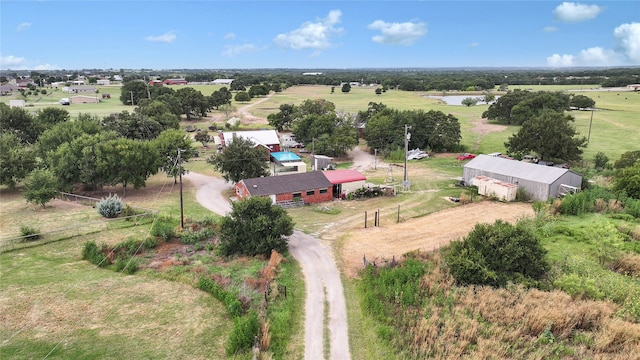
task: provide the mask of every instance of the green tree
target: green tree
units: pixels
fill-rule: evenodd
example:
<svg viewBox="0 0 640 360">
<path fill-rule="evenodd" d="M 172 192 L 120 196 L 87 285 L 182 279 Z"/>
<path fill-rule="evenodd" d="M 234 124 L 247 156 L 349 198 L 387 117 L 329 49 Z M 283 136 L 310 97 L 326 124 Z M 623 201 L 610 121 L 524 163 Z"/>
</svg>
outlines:
<svg viewBox="0 0 640 360">
<path fill-rule="evenodd" d="M 240 91 L 235 95 L 234 100 L 237 102 L 247 102 L 251 100 L 251 96 L 246 92 L 244 91 Z"/>
<path fill-rule="evenodd" d="M 582 154 L 587 142 L 586 137 L 579 137 L 577 132 L 571 123 L 575 120 L 572 116 L 563 114 L 552 110 L 544 111 L 541 115 L 540 115 L 524 123 L 518 132 L 510 137 L 505 144 L 509 154 L 514 155 L 519 158 L 523 155 L 533 152 L 539 154 L 541 159 L 561 159 L 567 161 L 573 161 L 581 159 Z"/>
<path fill-rule="evenodd" d="M 229 105 L 231 104 L 232 95 L 230 91 L 225 87 L 223 87 L 218 90 L 213 92 L 210 98 L 210 105 L 218 111 L 219 107 L 226 104 Z"/>
<path fill-rule="evenodd" d="M 375 90 L 375 94 L 377 95 L 381 95 L 382 93 L 382 89 L 380 88 L 376 88 Z"/>
<path fill-rule="evenodd" d="M 182 130 L 169 129 L 164 131 L 157 137 L 153 140 L 152 145 L 155 150 L 158 154 L 158 158 L 161 165 L 161 170 L 174 178 L 174 184 L 177 183 L 177 178 L 180 174 L 179 172 L 180 168 L 178 162 L 178 149 L 181 150 L 180 155 L 181 161 L 184 163 L 188 162 L 195 154 L 195 150 L 192 145 L 192 141 L 188 135 Z M 182 167 L 182 174 L 184 175 L 186 171 L 184 167 Z"/>
<path fill-rule="evenodd" d="M 45 169 L 35 169 L 25 178 L 24 185 L 23 195 L 27 202 L 40 205 L 44 208 L 46 204 L 53 199 L 54 199 L 58 192 L 58 180 L 55 176 L 52 171 Z"/>
<path fill-rule="evenodd" d="M 201 130 L 196 133 L 194 137 L 194 140 L 199 142 L 203 144 L 202 145 L 206 147 L 209 142 L 211 141 L 211 137 L 206 130 Z"/>
<path fill-rule="evenodd" d="M 286 211 L 282 207 L 272 204 L 271 199 L 267 197 L 252 197 L 232 203 L 232 212 L 223 218 L 220 224 L 220 251 L 222 255 L 227 256 L 235 255 L 254 256 L 258 255 L 269 256 L 273 249 L 285 255 L 288 251 L 287 237 L 293 233 L 293 221 Z"/>
<path fill-rule="evenodd" d="M 256 97 L 265 96 L 269 94 L 269 87 L 265 85 L 259 84 L 261 85 L 254 85 L 250 87 L 249 92 L 248 92 L 250 97 Z"/>
<path fill-rule="evenodd" d="M 478 103 L 478 99 L 476 98 L 468 97 L 464 99 L 463 99 L 461 103 L 466 106 L 469 107 L 474 106 Z"/>
<path fill-rule="evenodd" d="M 37 140 L 42 130 L 33 116 L 23 108 L 19 107 L 10 107 L 5 103 L 0 103 L 0 132 L 5 133 L 13 133 L 19 138 L 22 143 L 30 144 L 34 144 Z"/>
<path fill-rule="evenodd" d="M 201 117 L 206 116 L 207 111 L 210 110 L 210 103 L 202 93 L 190 87 L 182 88 L 176 91 L 175 96 L 179 100 L 181 108 L 181 113 L 186 116 L 187 120 L 191 120 L 192 117 Z"/>
<path fill-rule="evenodd" d="M 296 109 L 295 105 L 291 104 L 281 104 L 279 107 L 279 112 L 274 114 L 269 114 L 267 117 L 268 123 L 277 130 L 281 131 L 290 129 L 294 120 L 294 116 Z"/>
<path fill-rule="evenodd" d="M 112 114 L 105 117 L 102 122 L 104 128 L 118 133 L 123 137 L 130 139 L 134 139 L 149 140 L 155 138 L 159 133 L 163 131 L 163 126 L 159 123 L 151 118 L 139 112 L 128 113 L 127 109 L 118 114 Z"/>
<path fill-rule="evenodd" d="M 47 107 L 37 112 L 35 121 L 42 130 L 43 131 L 50 128 L 59 123 L 65 122 L 70 120 L 70 115 L 67 110 L 53 107 Z"/>
<path fill-rule="evenodd" d="M 160 165 L 160 161 L 158 153 L 149 141 L 136 140 L 123 138 L 118 138 L 100 144 L 98 149 L 99 153 L 98 162 L 100 168 L 106 176 L 109 185 L 122 184 L 123 190 L 123 197 L 126 197 L 126 189 L 129 184 L 133 185 L 134 189 L 146 186 L 146 180 L 152 175 L 157 173 Z"/>
<path fill-rule="evenodd" d="M 22 143 L 18 137 L 13 133 L 3 131 L 0 135 L 0 184 L 6 185 L 10 188 L 14 188 L 18 182 L 22 181 L 35 167 L 36 161 L 35 151 L 31 145 Z"/>
<path fill-rule="evenodd" d="M 614 168 L 617 169 L 622 169 L 624 168 L 633 166 L 635 164 L 640 163 L 640 150 L 636 150 L 634 151 L 629 151 L 622 154 L 620 158 L 614 164 Z"/>
<path fill-rule="evenodd" d="M 156 122 L 161 126 L 162 130 L 171 129 L 179 129 L 180 117 L 174 113 L 166 103 L 158 100 L 146 100 L 140 102 L 139 106 L 135 108 L 135 113 L 143 115 Z"/>
<path fill-rule="evenodd" d="M 123 105 L 129 105 L 136 106 L 141 99 L 148 98 L 148 85 L 143 81 L 135 79 L 137 80 L 131 80 L 126 82 L 122 85 L 120 98 L 119 98 Z"/>
<path fill-rule="evenodd" d="M 307 115 L 303 118 L 296 121 L 293 127 L 293 132 L 298 140 L 304 143 L 309 147 L 315 138 L 315 151 L 331 156 L 341 156 L 357 144 L 357 132 L 354 120 L 347 117 L 341 117 L 333 112 L 321 115 L 313 114 Z"/>
<path fill-rule="evenodd" d="M 226 181 L 237 182 L 243 179 L 267 176 L 269 175 L 267 158 L 266 157 L 266 149 L 255 145 L 251 140 L 239 137 L 230 142 L 222 153 L 207 158 L 207 162 L 213 165 L 216 170 L 222 173 L 223 177 Z"/>
<path fill-rule="evenodd" d="M 488 104 L 492 102 L 495 98 L 496 97 L 495 95 L 490 93 L 486 93 L 484 96 L 483 101 Z"/>
<path fill-rule="evenodd" d="M 103 130 L 100 124 L 100 120 L 97 116 L 88 114 L 81 114 L 73 121 L 67 121 L 59 123 L 49 129 L 44 131 L 39 138 L 37 144 L 37 151 L 40 157 L 48 161 L 50 154 L 54 152 L 61 144 L 70 142 L 84 134 L 91 135 L 97 134 Z"/>
<path fill-rule="evenodd" d="M 614 177 L 614 187 L 613 187 L 615 191 L 624 191 L 627 195 L 636 199 L 640 199 L 640 162 L 636 162 L 634 166 L 626 167 L 618 171 Z"/>
<path fill-rule="evenodd" d="M 458 282 L 465 284 L 500 286 L 506 285 L 509 281 L 531 283 L 541 279 L 550 268 L 545 258 L 546 252 L 534 231 L 522 222 L 515 225 L 499 220 L 492 224 L 477 224 L 469 235 L 460 241 L 453 241 L 445 255 L 445 261 L 451 273 Z"/>
<path fill-rule="evenodd" d="M 595 155 L 594 160 L 594 165 L 595 169 L 602 169 L 606 168 L 608 161 L 609 163 L 609 159 L 604 152 L 599 152 Z"/>
<path fill-rule="evenodd" d="M 346 83 L 342 85 L 341 91 L 344 93 L 349 93 L 351 90 L 351 85 L 347 83 Z"/>
<path fill-rule="evenodd" d="M 573 107 L 580 109 L 594 108 L 596 103 L 594 100 L 584 95 L 573 95 L 571 98 L 570 102 L 570 106 Z"/>
</svg>

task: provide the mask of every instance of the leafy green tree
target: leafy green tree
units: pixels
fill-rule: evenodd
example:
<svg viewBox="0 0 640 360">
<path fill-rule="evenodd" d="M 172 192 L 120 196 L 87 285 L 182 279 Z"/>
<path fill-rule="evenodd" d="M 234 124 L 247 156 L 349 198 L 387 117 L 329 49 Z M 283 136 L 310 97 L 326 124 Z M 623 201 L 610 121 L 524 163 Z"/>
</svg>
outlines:
<svg viewBox="0 0 640 360">
<path fill-rule="evenodd" d="M 46 204 L 53 199 L 54 199 L 58 192 L 58 180 L 52 171 L 45 169 L 35 169 L 25 178 L 23 194 L 27 202 L 40 205 L 44 208 Z"/>
<path fill-rule="evenodd" d="M 135 79 L 137 80 L 131 80 L 126 82 L 122 85 L 120 98 L 119 98 L 123 105 L 129 105 L 136 106 L 141 99 L 148 98 L 149 93 L 148 91 L 149 89 L 147 84 L 143 81 Z"/>
<path fill-rule="evenodd" d="M 206 116 L 207 111 L 210 110 L 210 103 L 205 97 L 202 93 L 190 87 L 185 87 L 187 88 L 182 88 L 176 91 L 175 95 L 180 103 L 181 109 L 181 113 L 186 116 L 187 120 L 191 120 L 192 117 L 199 117 Z"/>
<path fill-rule="evenodd" d="M 235 95 L 234 100 L 237 102 L 247 102 L 251 100 L 251 96 L 246 92 L 244 91 L 240 91 Z"/>
<path fill-rule="evenodd" d="M 486 93 L 484 96 L 483 101 L 488 104 L 492 102 L 495 98 L 496 97 L 495 95 L 490 93 Z"/>
<path fill-rule="evenodd" d="M 135 113 L 143 115 L 156 122 L 161 126 L 162 130 L 171 129 L 179 129 L 180 117 L 172 112 L 171 108 L 167 104 L 157 100 L 153 100 L 149 101 L 144 101 L 144 105 L 142 100 L 139 105 L 135 110 Z"/>
<path fill-rule="evenodd" d="M 230 90 L 233 91 L 243 92 L 247 89 L 246 88 L 242 80 L 238 79 L 234 79 L 230 85 Z"/>
<path fill-rule="evenodd" d="M 533 152 L 539 154 L 541 159 L 561 159 L 567 161 L 573 161 L 581 159 L 582 154 L 587 142 L 586 137 L 579 137 L 577 132 L 571 123 L 575 120 L 572 116 L 563 114 L 552 110 L 547 110 L 540 115 L 524 123 L 518 132 L 511 136 L 505 144 L 509 154 L 515 155 L 517 157 Z"/>
<path fill-rule="evenodd" d="M 574 95 L 573 97 L 572 95 L 570 102 L 570 106 L 573 107 L 581 109 L 594 108 L 596 103 L 594 100 L 584 95 Z"/>
<path fill-rule="evenodd" d="M 220 224 L 220 253 L 225 256 L 237 255 L 252 256 L 260 255 L 269 256 L 273 249 L 285 255 L 288 251 L 287 237 L 293 233 L 293 221 L 286 211 L 282 207 L 272 204 L 271 199 L 267 197 L 251 197 L 232 204 L 232 212 L 223 218 Z"/>
<path fill-rule="evenodd" d="M 304 143 L 308 148 L 315 139 L 315 146 L 316 152 L 325 154 L 331 156 L 338 156 L 343 155 L 354 146 L 357 144 L 357 133 L 354 120 L 344 117 L 339 117 L 335 112 L 321 115 L 311 114 L 295 122 L 293 128 L 293 132 L 298 140 Z"/>
<path fill-rule="evenodd" d="M 640 163 L 640 150 L 636 150 L 634 151 L 629 151 L 622 154 L 620 158 L 614 164 L 614 168 L 617 169 L 622 169 L 624 168 L 633 166 L 635 164 Z"/>
<path fill-rule="evenodd" d="M 207 142 L 208 144 L 211 140 L 211 137 L 206 130 L 201 130 L 196 133 L 194 137 L 194 140 L 202 143 L 203 146 L 207 146 Z"/>
<path fill-rule="evenodd" d="M 640 162 L 636 162 L 633 166 L 623 168 L 618 171 L 614 177 L 614 187 L 613 187 L 615 191 L 623 191 L 629 196 L 636 199 L 640 199 Z"/>
<path fill-rule="evenodd" d="M 129 184 L 133 185 L 134 189 L 144 187 L 148 178 L 158 172 L 160 161 L 158 153 L 149 141 L 136 140 L 123 138 L 119 138 L 99 144 L 99 165 L 105 175 L 109 185 L 122 184 L 123 190 L 123 197 L 126 197 L 126 189 Z"/>
<path fill-rule="evenodd" d="M 116 132 L 123 137 L 131 139 L 145 139 L 147 140 L 155 138 L 162 130 L 162 126 L 157 122 L 142 114 L 134 112 L 133 114 L 125 110 L 118 114 L 112 114 L 105 117 L 102 122 L 103 126 L 106 130 Z"/>
<path fill-rule="evenodd" d="M 222 173 L 223 177 L 226 181 L 237 182 L 243 179 L 259 177 L 265 176 L 269 176 L 268 165 L 266 154 L 267 150 L 259 146 L 257 147 L 251 140 L 239 137 L 230 142 L 222 153 L 207 158 L 207 162 L 213 165 L 216 170 Z"/>
<path fill-rule="evenodd" d="M 29 144 L 34 144 L 40 135 L 41 129 L 34 117 L 27 111 L 23 108 L 19 107 L 10 107 L 5 103 L 0 103 L 0 132 L 5 133 L 13 133 L 19 138 L 22 143 Z"/>
<path fill-rule="evenodd" d="M 517 90 L 511 91 L 497 99 L 487 110 L 482 113 L 482 117 L 505 124 L 509 124 L 511 115 L 512 108 L 519 103 L 529 97 L 530 92 L 525 90 L 515 89 Z"/>
<path fill-rule="evenodd" d="M 542 278 L 550 268 L 545 256 L 546 252 L 535 232 L 522 222 L 515 225 L 499 220 L 492 224 L 477 224 L 469 235 L 460 241 L 453 241 L 445 255 L 445 261 L 451 273 L 458 282 L 465 284 L 504 286 L 510 281 L 530 284 Z"/>
<path fill-rule="evenodd" d="M 281 104 L 279 107 L 279 112 L 274 114 L 269 114 L 267 117 L 268 123 L 277 130 L 281 131 L 290 129 L 294 120 L 294 116 L 296 109 L 295 105 L 291 104 Z"/>
<path fill-rule="evenodd" d="M 474 106 L 478 103 L 478 99 L 476 98 L 468 97 L 464 99 L 463 99 L 461 103 L 466 106 L 469 107 Z"/>
<path fill-rule="evenodd" d="M 356 122 L 359 124 L 366 124 L 371 117 L 386 108 L 386 107 L 387 106 L 382 103 L 369 102 L 368 107 L 366 111 L 360 111 L 357 113 Z"/>
<path fill-rule="evenodd" d="M 50 128 L 59 123 L 65 122 L 70 120 L 70 115 L 67 110 L 53 107 L 48 107 L 40 110 L 36 113 L 36 122 L 43 131 Z"/>
<path fill-rule="evenodd" d="M 188 162 L 195 154 L 195 150 L 192 145 L 193 143 L 187 134 L 181 130 L 169 129 L 162 132 L 152 143 L 153 148 L 157 151 L 159 161 L 161 164 L 161 170 L 174 178 L 174 183 L 178 182 L 176 177 L 180 176 L 178 162 L 178 149 L 181 150 L 180 156 L 183 163 Z M 186 171 L 184 167 L 182 167 L 182 174 L 184 175 Z"/>
<path fill-rule="evenodd" d="M 21 142 L 19 138 L 13 133 L 3 131 L 0 135 L 0 184 L 6 185 L 10 188 L 14 188 L 18 182 L 22 180 L 35 168 L 36 160 L 35 152 L 32 146 Z"/>
<path fill-rule="evenodd" d="M 375 94 L 377 95 L 381 95 L 382 93 L 382 88 L 376 88 L 375 90 Z"/>
<path fill-rule="evenodd" d="M 39 138 L 37 144 L 37 149 L 39 156 L 48 162 L 49 155 L 54 152 L 61 144 L 70 142 L 84 134 L 91 135 L 97 134 L 103 130 L 100 124 L 101 120 L 96 116 L 88 114 L 81 114 L 73 121 L 67 121 L 59 123 L 49 129 L 44 131 Z"/>
<path fill-rule="evenodd" d="M 342 85 L 341 91 L 344 93 L 349 93 L 351 90 L 351 85 L 347 83 L 346 83 Z"/>
<path fill-rule="evenodd" d="M 608 161 L 609 163 L 609 159 L 604 152 L 599 152 L 595 155 L 594 160 L 594 165 L 595 169 L 602 169 L 606 168 Z"/>
<path fill-rule="evenodd" d="M 180 119 L 180 115 L 182 114 L 182 107 L 180 101 L 174 92 L 170 94 L 162 94 L 158 96 L 155 100 L 159 101 L 166 105 L 169 109 L 169 111 Z"/>
<path fill-rule="evenodd" d="M 218 110 L 220 106 L 224 105 L 226 104 L 230 106 L 233 94 L 225 87 L 223 87 L 218 90 L 213 92 L 210 98 L 210 104 L 212 108 Z"/>
<path fill-rule="evenodd" d="M 251 86 L 248 93 L 251 98 L 256 97 L 265 96 L 269 94 L 269 87 L 265 85 L 259 84 L 261 85 L 255 85 Z"/>
<path fill-rule="evenodd" d="M 301 119 L 308 115 L 323 115 L 330 114 L 335 112 L 335 104 L 326 100 L 322 99 L 308 99 L 303 101 L 300 105 L 296 107 L 296 111 L 294 115 L 294 121 Z"/>
</svg>

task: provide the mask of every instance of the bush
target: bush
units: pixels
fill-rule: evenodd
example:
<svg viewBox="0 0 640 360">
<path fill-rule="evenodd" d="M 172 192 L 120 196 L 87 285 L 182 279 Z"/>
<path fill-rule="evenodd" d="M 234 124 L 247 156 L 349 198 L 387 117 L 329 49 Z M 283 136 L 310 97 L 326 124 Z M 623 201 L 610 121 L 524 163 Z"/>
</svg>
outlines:
<svg viewBox="0 0 640 360">
<path fill-rule="evenodd" d="M 114 266 L 115 266 L 115 271 L 121 272 L 127 274 L 133 274 L 137 272 L 139 268 L 140 262 L 140 258 L 133 256 L 121 256 L 116 259 Z"/>
<path fill-rule="evenodd" d="M 151 231 L 151 235 L 156 236 L 160 238 L 165 241 L 169 241 L 175 237 L 175 227 L 178 223 L 174 219 L 167 217 L 160 217 L 155 220 L 152 226 Z"/>
<path fill-rule="evenodd" d="M 91 263 L 96 265 L 100 267 L 105 267 L 111 264 L 107 257 L 93 240 L 88 242 L 85 242 L 82 253 L 82 259 L 87 260 Z M 103 244 L 102 248 L 106 247 Z"/>
<path fill-rule="evenodd" d="M 123 212 L 123 201 L 119 198 L 117 194 L 114 194 L 102 199 L 101 201 L 97 203 L 97 210 L 99 214 L 106 218 L 115 218 Z"/>
<path fill-rule="evenodd" d="M 205 228 L 198 231 L 194 231 L 188 230 L 184 232 L 180 235 L 180 239 L 183 244 L 188 244 L 192 245 L 200 242 L 205 241 L 215 236 L 215 231 L 210 228 Z"/>
<path fill-rule="evenodd" d="M 532 284 L 543 277 L 550 267 L 545 258 L 546 251 L 542 246 L 536 233 L 526 224 L 521 222 L 514 226 L 507 222 L 499 220 L 492 224 L 477 224 L 469 235 L 461 241 L 453 241 L 445 256 L 445 260 L 453 277 L 462 284 L 475 284 L 480 285 L 503 286 L 512 281 L 518 283 Z"/>
<path fill-rule="evenodd" d="M 20 227 L 20 233 L 21 235 L 24 239 L 24 241 L 35 241 L 41 238 L 40 232 L 37 228 L 24 225 Z"/>
<path fill-rule="evenodd" d="M 227 355 L 231 355 L 250 350 L 254 344 L 255 338 L 259 334 L 260 325 L 256 311 L 252 311 L 246 316 L 234 319 L 234 325 L 228 341 L 227 343 L 226 350 Z"/>
<path fill-rule="evenodd" d="M 198 282 L 197 287 L 202 290 L 211 294 L 218 300 L 222 302 L 225 306 L 230 316 L 234 317 L 238 317 L 242 315 L 243 311 L 242 304 L 238 298 L 234 293 L 227 291 L 221 286 L 213 280 L 209 278 L 205 277 L 201 277 Z"/>
</svg>

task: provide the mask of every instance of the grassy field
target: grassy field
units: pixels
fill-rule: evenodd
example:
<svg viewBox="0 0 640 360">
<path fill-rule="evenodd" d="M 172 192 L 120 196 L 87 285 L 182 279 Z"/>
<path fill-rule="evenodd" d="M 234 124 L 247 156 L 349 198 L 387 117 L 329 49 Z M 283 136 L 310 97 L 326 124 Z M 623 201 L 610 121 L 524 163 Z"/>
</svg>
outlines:
<svg viewBox="0 0 640 360">
<path fill-rule="evenodd" d="M 0 255 L 0 359 L 41 357 L 64 358 L 224 358 L 224 344 L 232 325 L 221 304 L 210 296 L 188 285 L 144 275 L 128 276 L 94 267 L 79 258 L 83 242 L 89 240 L 114 244 L 129 237 L 148 233 L 148 224 L 136 228 L 118 229 L 75 237 L 64 241 Z M 402 219 L 420 217 L 455 205 L 440 200 L 444 197 L 460 195 L 461 190 L 455 187 L 456 180 L 462 173 L 462 166 L 449 154 L 436 154 L 435 158 L 411 162 L 408 170 L 413 190 L 392 199 L 377 199 L 290 210 L 298 229 L 317 235 L 339 252 L 343 238 L 341 232 L 360 223 L 363 211 L 381 209 L 383 223 L 395 222 L 399 206 Z M 390 91 L 377 96 L 372 89 L 353 88 L 350 93 L 331 92 L 328 86 L 292 87 L 251 108 L 252 114 L 263 117 L 276 112 L 282 103 L 298 104 L 307 99 L 323 98 L 334 103 L 337 111 L 354 112 L 366 109 L 369 102 L 381 102 L 392 108 L 438 110 L 455 115 L 461 121 L 462 141 L 472 152 L 485 153 L 504 150 L 503 143 L 518 127 L 489 127 L 480 117 L 486 105 L 467 107 L 447 105 L 414 92 Z M 593 112 L 573 112 L 579 132 L 586 137 L 592 121 L 589 147 L 585 151 L 585 159 L 589 160 L 601 150 L 613 161 L 626 151 L 640 149 L 640 100 L 640 93 L 602 91 L 585 92 L 596 101 L 597 110 Z M 36 225 L 44 229 L 52 229 L 70 224 L 91 222 L 99 218 L 93 209 L 84 209 L 56 203 L 44 209 L 25 204 L 18 191 L 10 191 L 3 188 L 0 193 L 0 228 L 2 238 L 18 234 L 21 225 Z M 374 324 L 360 306 L 354 280 L 344 278 L 349 315 L 353 359 L 397 358 L 384 342 L 379 341 Z M 126 203 L 157 210 L 164 215 L 179 218 L 179 191 L 172 179 L 160 174 L 149 179 L 146 188 L 127 191 Z M 79 113 L 107 114 L 132 109 L 119 103 L 119 87 L 99 89 L 111 93 L 111 99 L 95 104 L 64 106 L 73 116 Z M 184 206 L 186 218 L 201 219 L 211 214 L 195 201 L 195 188 L 184 182 Z M 217 175 L 201 156 L 184 165 L 191 171 L 212 175 Z M 389 176 L 388 168 L 364 171 L 369 181 L 383 184 Z M 64 94 L 55 93 L 38 101 L 28 109 L 36 111 L 57 102 Z M 568 247 L 560 240 L 552 239 L 545 244 L 558 259 Z M 572 87 L 526 86 L 534 90 L 576 90 Z M 217 89 L 211 86 L 193 86 L 207 95 Z M 398 183 L 402 178 L 402 168 L 395 168 L 393 175 Z M 295 343 L 290 353 L 299 355 L 302 344 Z M 588 226 L 593 219 L 584 219 L 580 226 Z M 105 189 L 105 196 L 110 191 L 121 192 L 121 188 Z M 210 119 L 196 122 L 205 126 Z M 212 117 L 222 115 L 214 110 Z M 246 105 L 233 103 L 237 108 Z"/>
</svg>

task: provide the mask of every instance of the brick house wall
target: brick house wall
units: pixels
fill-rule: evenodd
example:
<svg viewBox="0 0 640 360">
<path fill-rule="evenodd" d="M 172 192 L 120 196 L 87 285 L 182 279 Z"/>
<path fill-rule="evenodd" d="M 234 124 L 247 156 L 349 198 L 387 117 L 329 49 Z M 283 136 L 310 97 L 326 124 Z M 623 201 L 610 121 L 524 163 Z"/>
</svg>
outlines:
<svg viewBox="0 0 640 360">
<path fill-rule="evenodd" d="M 306 204 L 316 203 L 332 201 L 332 189 L 311 189 L 298 192 L 276 194 L 276 203 L 287 201 L 294 201 L 294 194 L 297 194 L 296 198 L 301 198 L 304 202 Z M 251 196 L 249 191 L 243 181 L 241 181 L 235 184 L 235 194 L 240 200 Z"/>
</svg>

